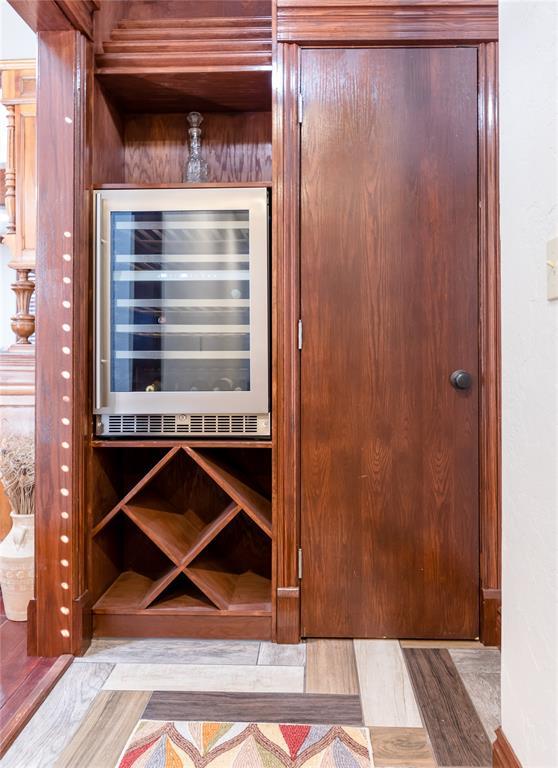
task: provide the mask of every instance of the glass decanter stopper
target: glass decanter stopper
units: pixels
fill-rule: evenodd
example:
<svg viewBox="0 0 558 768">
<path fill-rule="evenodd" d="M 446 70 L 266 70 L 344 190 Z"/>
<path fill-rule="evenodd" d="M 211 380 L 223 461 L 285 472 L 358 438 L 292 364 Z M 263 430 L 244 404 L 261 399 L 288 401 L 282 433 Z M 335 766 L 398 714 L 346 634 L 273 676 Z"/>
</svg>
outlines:
<svg viewBox="0 0 558 768">
<path fill-rule="evenodd" d="M 207 180 L 208 170 L 207 163 L 201 158 L 201 124 L 204 118 L 199 112 L 194 111 L 187 114 L 187 120 L 190 127 L 188 131 L 189 137 L 189 155 L 186 166 L 185 173 L 185 182 L 202 182 Z"/>
</svg>

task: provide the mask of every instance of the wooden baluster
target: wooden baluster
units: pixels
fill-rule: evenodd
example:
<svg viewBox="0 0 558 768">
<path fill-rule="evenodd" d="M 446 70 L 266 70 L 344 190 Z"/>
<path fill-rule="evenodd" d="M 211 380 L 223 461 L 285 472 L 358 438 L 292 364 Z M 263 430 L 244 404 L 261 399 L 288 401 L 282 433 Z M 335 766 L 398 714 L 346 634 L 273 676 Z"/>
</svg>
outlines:
<svg viewBox="0 0 558 768">
<path fill-rule="evenodd" d="M 8 218 L 5 235 L 13 235 L 16 231 L 16 222 L 15 218 L 16 204 L 16 180 L 15 157 L 15 105 L 6 105 L 7 143 L 7 158 L 5 172 L 5 207 Z"/>
<path fill-rule="evenodd" d="M 29 275 L 34 272 L 35 262 L 36 229 L 35 225 L 36 189 L 35 159 L 36 153 L 35 128 L 35 63 L 21 61 L 12 69 L 3 63 L 0 69 L 2 84 L 1 100 L 6 110 L 7 139 L 4 201 L 7 217 L 7 221 L 2 241 L 12 253 L 8 266 L 15 271 L 15 281 L 10 285 L 16 296 L 16 312 L 11 318 L 11 326 L 16 338 L 10 350 L 33 355 L 33 346 L 29 340 L 35 329 L 35 317 L 29 310 L 36 282 Z"/>
<path fill-rule="evenodd" d="M 34 333 L 35 327 L 35 319 L 34 315 L 30 314 L 30 304 L 32 295 L 35 289 L 35 282 L 29 279 L 29 274 L 31 270 L 27 268 L 22 268 L 16 263 L 12 262 L 9 266 L 16 269 L 16 282 L 12 283 L 11 287 L 16 296 L 16 314 L 11 317 L 11 327 L 16 336 L 16 345 L 30 345 L 29 337 Z"/>
</svg>

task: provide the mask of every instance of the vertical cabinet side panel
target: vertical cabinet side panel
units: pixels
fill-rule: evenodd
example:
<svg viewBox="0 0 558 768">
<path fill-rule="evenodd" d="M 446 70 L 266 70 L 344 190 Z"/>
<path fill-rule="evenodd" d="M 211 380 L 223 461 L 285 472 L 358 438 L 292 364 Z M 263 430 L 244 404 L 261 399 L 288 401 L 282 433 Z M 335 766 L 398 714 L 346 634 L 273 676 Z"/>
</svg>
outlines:
<svg viewBox="0 0 558 768">
<path fill-rule="evenodd" d="M 82 596 L 84 576 L 83 551 L 83 448 L 87 431 L 88 376 L 84 374 L 83 363 L 88 357 L 86 316 L 88 312 L 88 261 L 87 202 L 82 164 L 86 162 L 84 147 L 86 54 L 87 45 L 81 35 L 73 31 L 39 33 L 38 138 L 38 207 L 37 306 L 40 319 L 37 329 L 36 459 L 36 652 L 48 656 L 76 652 L 82 640 L 75 637 L 74 629 L 82 627 L 76 612 L 82 609 L 75 600 Z"/>
<path fill-rule="evenodd" d="M 297 567 L 298 529 L 299 416 L 298 393 L 299 352 L 297 346 L 297 323 L 299 312 L 298 231 L 299 129 L 297 112 L 299 47 L 291 44 L 279 44 L 276 57 L 277 79 L 274 96 L 273 137 L 274 227 L 275 298 L 273 319 L 276 367 L 273 406 L 275 435 L 274 462 L 276 481 L 275 493 L 274 538 L 276 557 L 276 638 L 278 642 L 296 643 L 300 636 L 300 599 Z"/>
<path fill-rule="evenodd" d="M 498 43 L 491 42 L 479 45 L 479 175 L 480 215 L 479 219 L 480 363 L 482 382 L 480 409 L 480 567 L 482 593 L 481 612 L 481 640 L 490 645 L 500 644 L 499 610 L 501 601 L 501 464 L 500 459 L 501 441 L 500 302 L 499 278 L 500 264 L 498 170 Z"/>
</svg>

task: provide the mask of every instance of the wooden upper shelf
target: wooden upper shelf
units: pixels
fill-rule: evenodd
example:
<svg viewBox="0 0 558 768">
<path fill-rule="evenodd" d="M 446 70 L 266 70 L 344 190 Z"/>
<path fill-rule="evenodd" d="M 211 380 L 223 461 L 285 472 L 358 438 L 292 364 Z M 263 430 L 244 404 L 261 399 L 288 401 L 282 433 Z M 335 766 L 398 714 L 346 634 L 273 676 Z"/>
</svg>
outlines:
<svg viewBox="0 0 558 768">
<path fill-rule="evenodd" d="M 184 112 L 194 109 L 210 111 L 267 111 L 271 109 L 271 72 L 272 42 L 271 21 L 269 17 L 213 17 L 188 19 L 123 20 L 113 29 L 110 39 L 103 44 L 103 53 L 96 55 L 96 76 L 114 96 L 124 110 L 130 112 Z"/>
</svg>

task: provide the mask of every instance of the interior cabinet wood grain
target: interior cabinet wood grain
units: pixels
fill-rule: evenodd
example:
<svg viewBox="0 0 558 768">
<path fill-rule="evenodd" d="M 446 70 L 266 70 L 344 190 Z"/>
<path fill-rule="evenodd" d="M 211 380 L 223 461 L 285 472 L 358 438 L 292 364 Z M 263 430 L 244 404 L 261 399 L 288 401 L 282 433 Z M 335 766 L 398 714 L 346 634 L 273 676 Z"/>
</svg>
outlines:
<svg viewBox="0 0 558 768">
<path fill-rule="evenodd" d="M 268 111 L 247 113 L 204 113 L 202 144 L 203 153 L 208 165 L 208 181 L 221 182 L 271 181 L 271 115 Z M 185 115 L 168 114 L 156 115 L 145 114 L 127 118 L 125 126 L 125 180 L 130 183 L 164 183 L 181 182 L 185 163 L 188 155 L 188 126 Z"/>
</svg>

